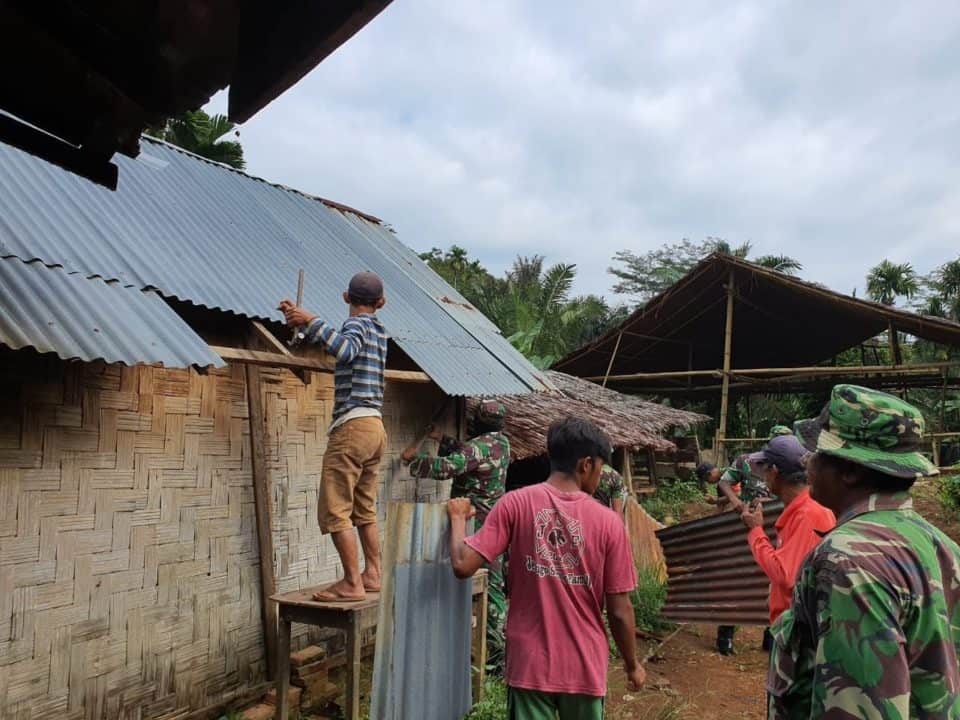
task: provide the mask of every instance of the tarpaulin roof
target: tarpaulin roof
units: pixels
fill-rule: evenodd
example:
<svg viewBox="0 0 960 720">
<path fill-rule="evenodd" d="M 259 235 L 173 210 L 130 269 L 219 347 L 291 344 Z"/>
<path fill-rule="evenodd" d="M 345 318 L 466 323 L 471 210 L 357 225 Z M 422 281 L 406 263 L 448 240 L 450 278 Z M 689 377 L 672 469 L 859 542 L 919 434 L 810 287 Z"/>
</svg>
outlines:
<svg viewBox="0 0 960 720">
<path fill-rule="evenodd" d="M 550 387 L 544 376 L 504 339 L 496 327 L 431 270 L 383 224 L 369 216 L 197 157 L 160 141 L 144 137 L 139 158 L 115 157 L 126 179 L 115 193 L 12 147 L 0 144 L 0 256 L 40 261 L 86 277 L 95 276 L 140 290 L 156 289 L 161 295 L 216 310 L 275 321 L 282 319 L 276 308 L 280 299 L 295 295 L 298 269 L 305 269 L 304 305 L 330 321 L 339 322 L 348 312 L 341 295 L 352 274 L 371 269 L 383 277 L 387 302 L 380 314 L 390 336 L 404 352 L 450 395 L 525 393 Z M 202 364 L 200 356 L 185 359 Z"/>
</svg>

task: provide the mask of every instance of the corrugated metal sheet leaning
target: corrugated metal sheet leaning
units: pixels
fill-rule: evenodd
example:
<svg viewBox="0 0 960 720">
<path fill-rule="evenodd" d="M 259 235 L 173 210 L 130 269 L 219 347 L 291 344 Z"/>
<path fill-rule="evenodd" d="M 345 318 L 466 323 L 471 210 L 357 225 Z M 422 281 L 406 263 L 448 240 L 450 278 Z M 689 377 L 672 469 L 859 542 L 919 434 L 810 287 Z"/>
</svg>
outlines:
<svg viewBox="0 0 960 720">
<path fill-rule="evenodd" d="M 208 346 L 167 304 L 158 293 L 68 272 L 59 267 L 49 268 L 38 262 L 24 263 L 15 257 L 0 258 L 0 343 L 14 349 L 33 347 L 39 352 L 53 352 L 65 359 L 95 360 L 132 365 L 139 363 L 161 364 L 171 368 L 184 368 L 192 365 L 221 367 L 225 364 Z"/>
<path fill-rule="evenodd" d="M 769 581 L 754 559 L 746 540 L 747 531 L 737 513 L 726 512 L 662 529 L 656 532 L 666 559 L 668 574 L 668 595 L 661 612 L 664 618 L 675 622 L 767 625 Z M 783 509 L 782 502 L 764 503 L 764 528 L 771 540 L 775 537 L 774 524 Z"/>
<path fill-rule="evenodd" d="M 471 708 L 471 580 L 457 580 L 451 570 L 448 545 L 449 524 L 445 504 L 390 503 L 384 539 L 383 577 L 374 668 L 374 684 L 370 716 L 379 720 L 448 720 L 462 717 Z"/>
<path fill-rule="evenodd" d="M 116 157 L 124 181 L 114 193 L 14 148 L 0 144 L 0 255 L 39 260 L 88 276 L 95 275 L 139 288 L 157 288 L 163 295 L 250 317 L 279 321 L 278 299 L 295 294 L 298 268 L 307 270 L 303 305 L 334 321 L 347 315 L 341 295 L 347 279 L 358 270 L 376 270 L 384 279 L 388 302 L 380 315 L 395 342 L 450 395 L 526 393 L 550 388 L 549 382 L 502 337 L 494 326 L 433 272 L 385 226 L 303 194 L 199 158 L 160 141 L 144 138 L 139 159 Z"/>
</svg>

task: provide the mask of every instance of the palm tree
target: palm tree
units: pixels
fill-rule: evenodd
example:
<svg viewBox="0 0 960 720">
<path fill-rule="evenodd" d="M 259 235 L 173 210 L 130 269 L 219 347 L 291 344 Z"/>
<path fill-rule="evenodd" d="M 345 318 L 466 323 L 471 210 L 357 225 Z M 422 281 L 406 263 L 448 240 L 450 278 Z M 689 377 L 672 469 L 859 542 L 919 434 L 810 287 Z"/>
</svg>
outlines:
<svg viewBox="0 0 960 720">
<path fill-rule="evenodd" d="M 920 284 L 915 272 L 910 263 L 895 264 L 885 259 L 871 269 L 866 277 L 867 285 L 867 294 L 872 300 L 887 305 L 893 305 L 897 297 L 911 298 L 920 290 Z"/>
<path fill-rule="evenodd" d="M 237 169 L 244 169 L 245 165 L 242 146 L 238 141 L 221 139 L 237 127 L 221 114 L 210 116 L 202 110 L 190 111 L 169 120 L 161 127 L 153 129 L 151 133 L 164 140 L 178 146 L 195 154 Z"/>
<path fill-rule="evenodd" d="M 753 259 L 752 262 L 756 264 L 776 271 L 788 275 L 793 275 L 802 270 L 802 264 L 795 259 L 784 255 L 765 255 Z"/>
<path fill-rule="evenodd" d="M 753 245 L 749 242 L 745 242 L 736 247 L 732 247 L 726 240 L 715 238 L 708 238 L 707 244 L 712 252 L 729 255 L 733 257 L 749 261 L 784 274 L 793 275 L 802 270 L 802 264 L 794 258 L 784 255 L 764 255 L 753 259 L 749 257 Z"/>
</svg>

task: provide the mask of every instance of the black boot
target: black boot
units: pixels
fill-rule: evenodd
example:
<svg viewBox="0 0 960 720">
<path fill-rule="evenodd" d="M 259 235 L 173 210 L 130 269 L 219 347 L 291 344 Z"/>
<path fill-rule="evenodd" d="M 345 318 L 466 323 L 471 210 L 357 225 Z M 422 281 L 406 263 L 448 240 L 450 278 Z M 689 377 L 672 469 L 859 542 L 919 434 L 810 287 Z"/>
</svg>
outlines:
<svg viewBox="0 0 960 720">
<path fill-rule="evenodd" d="M 719 626 L 717 634 L 717 649 L 720 654 L 727 656 L 732 655 L 734 651 L 733 639 L 735 630 L 735 626 Z"/>
</svg>

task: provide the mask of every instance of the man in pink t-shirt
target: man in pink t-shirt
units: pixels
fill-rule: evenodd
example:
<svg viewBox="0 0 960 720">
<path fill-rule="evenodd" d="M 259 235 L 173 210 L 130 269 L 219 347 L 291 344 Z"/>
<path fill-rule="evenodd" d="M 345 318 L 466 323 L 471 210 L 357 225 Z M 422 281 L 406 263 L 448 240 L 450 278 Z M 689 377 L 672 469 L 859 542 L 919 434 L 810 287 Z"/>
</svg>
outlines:
<svg viewBox="0 0 960 720">
<path fill-rule="evenodd" d="M 507 493 L 494 507 L 477 534 L 465 538 L 466 522 L 474 511 L 468 500 L 450 499 L 448 507 L 451 523 L 450 555 L 454 573 L 461 578 L 470 577 L 481 567 L 509 550 L 510 603 L 506 623 L 506 672 L 511 720 L 602 719 L 609 652 L 603 617 L 604 607 L 632 689 L 638 689 L 646 675 L 636 656 L 634 616 L 629 594 L 636 586 L 634 565 L 624 522 L 614 512 L 592 499 L 604 464 L 610 460 L 610 441 L 595 425 L 578 418 L 569 418 L 550 427 L 547 441 L 552 473 L 545 482 Z"/>
</svg>

